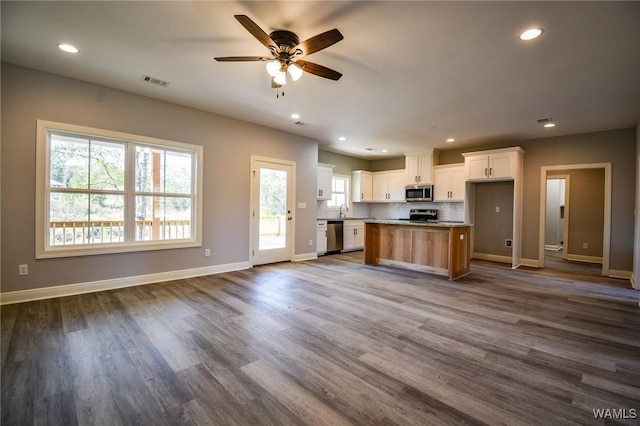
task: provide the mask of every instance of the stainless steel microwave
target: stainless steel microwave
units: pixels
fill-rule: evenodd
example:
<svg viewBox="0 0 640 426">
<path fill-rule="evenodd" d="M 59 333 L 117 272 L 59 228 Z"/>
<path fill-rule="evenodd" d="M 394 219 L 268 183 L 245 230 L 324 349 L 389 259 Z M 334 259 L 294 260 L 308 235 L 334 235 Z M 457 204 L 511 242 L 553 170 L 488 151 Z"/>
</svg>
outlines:
<svg viewBox="0 0 640 426">
<path fill-rule="evenodd" d="M 411 185 L 405 187 L 405 200 L 408 202 L 418 202 L 433 201 L 433 185 Z"/>
</svg>

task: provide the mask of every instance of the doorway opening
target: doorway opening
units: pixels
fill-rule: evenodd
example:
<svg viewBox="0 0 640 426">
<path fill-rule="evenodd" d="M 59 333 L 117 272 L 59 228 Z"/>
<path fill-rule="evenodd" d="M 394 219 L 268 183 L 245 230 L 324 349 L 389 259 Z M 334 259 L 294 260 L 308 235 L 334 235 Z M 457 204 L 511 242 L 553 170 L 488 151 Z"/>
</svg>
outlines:
<svg viewBox="0 0 640 426">
<path fill-rule="evenodd" d="M 611 163 L 596 163 L 594 164 L 578 164 L 541 167 L 540 227 L 539 244 L 539 267 L 586 275 L 609 276 L 611 197 Z"/>
</svg>

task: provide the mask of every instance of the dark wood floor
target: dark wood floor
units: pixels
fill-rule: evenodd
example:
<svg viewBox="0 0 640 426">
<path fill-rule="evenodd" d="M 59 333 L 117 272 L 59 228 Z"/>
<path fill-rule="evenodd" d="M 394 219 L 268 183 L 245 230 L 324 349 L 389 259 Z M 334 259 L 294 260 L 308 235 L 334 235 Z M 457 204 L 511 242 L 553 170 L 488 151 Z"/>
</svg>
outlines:
<svg viewBox="0 0 640 426">
<path fill-rule="evenodd" d="M 640 416 L 640 294 L 608 278 L 511 269 L 486 262 L 473 262 L 471 275 L 454 282 L 427 274 L 362 264 L 362 253 L 350 253 L 307 262 L 270 265 L 239 272 L 2 307 L 2 425 L 54 424 L 113 425 L 124 424 L 172 425 L 187 424 L 214 425 L 381 424 L 385 425 L 478 424 L 604 424 L 593 416 L 593 409 L 609 409 L 609 416 Z M 607 420 L 609 424 L 638 424 L 638 418 Z"/>
</svg>

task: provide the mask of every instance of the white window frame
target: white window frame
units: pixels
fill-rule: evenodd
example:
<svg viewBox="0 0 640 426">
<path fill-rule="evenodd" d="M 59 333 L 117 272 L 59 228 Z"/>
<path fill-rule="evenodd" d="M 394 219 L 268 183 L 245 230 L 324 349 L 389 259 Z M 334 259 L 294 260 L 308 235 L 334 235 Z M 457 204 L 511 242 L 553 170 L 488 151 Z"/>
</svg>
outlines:
<svg viewBox="0 0 640 426">
<path fill-rule="evenodd" d="M 43 120 L 37 120 L 36 171 L 36 259 L 108 254 L 181 248 L 202 246 L 203 150 L 202 146 L 107 130 Z M 50 145 L 49 136 L 50 132 L 65 132 L 103 139 L 119 140 L 126 144 L 125 185 L 125 230 L 125 241 L 114 243 L 57 246 L 51 245 L 49 239 L 50 217 Z M 135 168 L 135 147 L 141 145 L 147 145 L 162 148 L 181 150 L 192 153 L 192 179 L 191 238 L 174 240 L 135 241 L 135 192 L 133 175 Z"/>
<path fill-rule="evenodd" d="M 327 201 L 327 210 L 336 210 L 336 211 L 340 209 L 340 205 L 335 206 L 330 203 L 333 201 L 333 179 L 336 178 L 345 180 L 345 196 L 346 204 L 347 208 L 350 208 L 351 198 L 350 200 L 351 186 L 351 176 L 339 174 L 332 174 L 332 199 Z"/>
</svg>

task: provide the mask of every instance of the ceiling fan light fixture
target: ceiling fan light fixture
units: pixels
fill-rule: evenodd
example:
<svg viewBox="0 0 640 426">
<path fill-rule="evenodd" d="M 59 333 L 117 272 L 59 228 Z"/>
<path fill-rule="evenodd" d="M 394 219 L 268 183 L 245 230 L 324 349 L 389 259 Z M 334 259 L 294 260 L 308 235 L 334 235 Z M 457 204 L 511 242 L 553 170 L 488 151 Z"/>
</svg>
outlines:
<svg viewBox="0 0 640 426">
<path fill-rule="evenodd" d="M 291 63 L 288 67 L 288 72 L 291 77 L 294 80 L 292 81 L 296 81 L 302 76 L 303 72 L 303 71 L 301 67 L 295 63 Z"/>
<path fill-rule="evenodd" d="M 271 77 L 276 77 L 277 74 L 281 67 L 280 62 L 276 60 L 271 60 L 273 61 L 268 61 L 266 64 L 266 69 L 269 75 L 273 76 Z"/>
<path fill-rule="evenodd" d="M 278 71 L 276 75 L 273 79 L 276 84 L 281 85 L 281 86 L 286 84 L 286 72 L 281 70 L 279 71 Z"/>
</svg>

